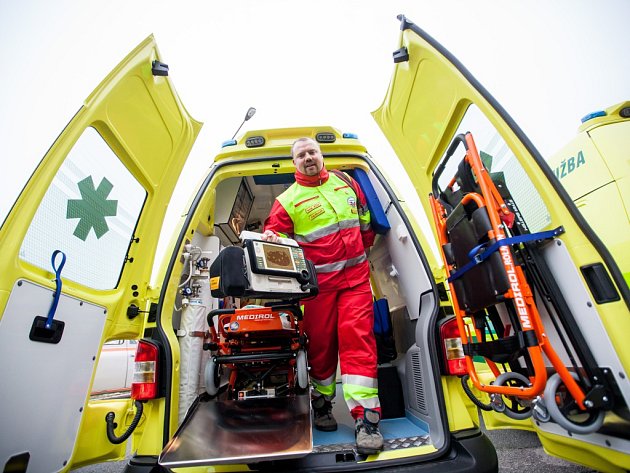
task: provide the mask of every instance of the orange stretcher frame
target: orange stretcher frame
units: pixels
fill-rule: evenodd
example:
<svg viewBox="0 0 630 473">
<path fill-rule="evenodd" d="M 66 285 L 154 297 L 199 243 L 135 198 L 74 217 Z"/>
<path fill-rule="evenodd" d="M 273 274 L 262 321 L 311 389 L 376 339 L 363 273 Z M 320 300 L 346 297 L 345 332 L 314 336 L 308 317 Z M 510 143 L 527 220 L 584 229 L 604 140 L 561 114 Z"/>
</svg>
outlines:
<svg viewBox="0 0 630 473">
<path fill-rule="evenodd" d="M 300 321 L 301 313 L 298 307 L 287 304 L 270 307 L 265 307 L 222 309 L 213 310 L 207 316 L 210 329 L 207 333 L 206 341 L 212 344 L 218 356 L 229 356 L 234 355 L 234 361 L 224 364 L 230 371 L 228 386 L 228 396 L 236 395 L 235 387 L 240 373 L 239 356 L 246 357 L 250 355 L 260 354 L 259 363 L 275 359 L 273 354 L 289 351 L 294 354 L 304 347 L 304 331 Z M 296 385 L 296 361 L 295 357 L 286 356 L 287 382 L 290 389 L 294 389 Z M 218 331 L 214 326 L 212 319 L 214 315 L 218 315 Z M 288 327 L 281 320 L 281 313 L 287 314 Z M 225 327 L 232 327 L 235 322 L 238 327 L 237 333 Z M 261 365 L 258 370 L 263 371 L 267 370 L 267 366 Z M 259 343 L 267 340 L 273 343 Z M 265 354 L 271 357 L 266 359 Z"/>
<path fill-rule="evenodd" d="M 529 377 L 531 386 L 506 386 L 481 383 L 477 374 L 472 355 L 465 355 L 466 368 L 474 386 L 484 392 L 526 399 L 533 399 L 544 391 L 547 379 L 547 373 L 543 355 L 546 355 L 580 409 L 586 410 L 584 404 L 585 394 L 555 351 L 545 333 L 543 324 L 536 306 L 533 293 L 520 266 L 516 265 L 511 251 L 507 245 L 499 248 L 501 259 L 511 285 L 504 297 L 513 301 L 517 310 L 522 331 L 534 331 L 539 344 L 527 348 L 534 374 Z M 464 195 L 461 204 L 474 201 L 479 208 L 486 206 L 492 229 L 488 233 L 488 239 L 499 241 L 507 237 L 502 224 L 513 221 L 513 215 L 503 200 L 483 165 L 472 135 L 469 131 L 465 136 L 464 146 L 466 150 L 465 158 L 477 179 L 481 194 L 472 192 Z M 440 249 L 448 279 L 454 268 L 448 264 L 443 245 L 449 242 L 446 224 L 446 209 L 432 193 L 429 198 L 440 243 Z M 468 344 L 470 339 L 467 325 L 465 321 L 466 312 L 460 309 L 453 282 L 449 282 L 450 290 L 458 327 L 463 345 Z M 501 373 L 493 360 L 484 358 L 495 377 L 499 377 Z M 483 333 L 476 327 L 477 340 L 482 340 Z M 455 182 L 454 177 L 447 186 L 451 189 Z"/>
</svg>

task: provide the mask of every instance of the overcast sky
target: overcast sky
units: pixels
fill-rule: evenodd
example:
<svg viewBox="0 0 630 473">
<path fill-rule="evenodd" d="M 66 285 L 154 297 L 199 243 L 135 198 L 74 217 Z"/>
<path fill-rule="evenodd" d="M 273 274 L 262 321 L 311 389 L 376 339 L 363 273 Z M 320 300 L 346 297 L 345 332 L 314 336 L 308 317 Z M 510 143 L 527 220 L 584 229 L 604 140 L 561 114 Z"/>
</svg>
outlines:
<svg viewBox="0 0 630 473">
<path fill-rule="evenodd" d="M 505 108 L 545 157 L 554 153 L 575 135 L 582 116 L 630 98 L 630 60 L 628 34 L 629 0 L 479 1 L 434 0 L 393 1 L 351 0 L 311 1 L 288 0 L 176 1 L 0 0 L 0 57 L 3 68 L 0 91 L 0 131 L 2 138 L 2 171 L 0 175 L 0 222 L 40 159 L 92 90 L 121 59 L 152 32 L 156 37 L 163 60 L 170 65 L 170 75 L 182 99 L 192 116 L 205 124 L 190 157 L 174 202 L 178 214 L 223 141 L 232 137 L 249 106 L 257 107 L 258 113 L 241 131 L 249 129 L 325 124 L 356 133 L 381 164 L 392 159 L 391 152 L 370 114 L 382 101 L 393 70 L 392 52 L 397 49 L 400 30 L 396 15 L 402 12 L 452 52 Z"/>
</svg>

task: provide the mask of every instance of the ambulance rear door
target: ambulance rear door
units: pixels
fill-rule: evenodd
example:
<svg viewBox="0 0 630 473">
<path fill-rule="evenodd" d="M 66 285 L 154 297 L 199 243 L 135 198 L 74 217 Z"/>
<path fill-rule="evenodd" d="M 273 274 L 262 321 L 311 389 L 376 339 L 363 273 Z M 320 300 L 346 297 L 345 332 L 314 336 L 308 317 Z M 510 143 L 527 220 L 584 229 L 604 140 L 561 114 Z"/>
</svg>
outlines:
<svg viewBox="0 0 630 473">
<path fill-rule="evenodd" d="M 113 445 L 106 437 L 105 415 L 114 411 L 120 436 L 133 414 L 130 400 L 89 401 L 91 388 L 101 347 L 107 340 L 139 338 L 143 334 L 144 316 L 133 308 L 144 310 L 156 246 L 167 204 L 201 124 L 191 118 L 182 105 L 168 76 L 168 66 L 162 62 L 152 35 L 125 58 L 92 93 L 43 158 L 0 229 L 0 382 L 0 418 L 4 427 L 0 440 L 0 466 L 5 471 L 59 471 L 99 461 L 124 457 L 126 444 Z"/>
<path fill-rule="evenodd" d="M 630 464 L 630 442 L 625 434 L 615 435 L 630 425 L 627 406 L 630 399 L 630 349 L 627 343 L 627 335 L 630 331 L 630 292 L 621 272 L 608 251 L 588 225 L 533 145 L 507 113 L 485 89 L 478 83 L 458 60 L 425 32 L 401 15 L 401 45 L 394 53 L 395 70 L 383 103 L 373 116 L 385 134 L 413 183 L 426 214 L 432 216 L 429 198 L 434 173 L 457 135 L 471 131 L 489 171 L 501 171 L 516 184 L 511 189 L 518 197 L 522 217 L 526 220 L 532 233 L 562 227 L 564 232 L 555 244 L 547 247 L 545 259 L 552 262 L 549 267 L 570 311 L 580 323 L 578 330 L 586 345 L 577 348 L 587 351 L 609 377 L 617 395 L 618 411 L 608 412 L 604 426 L 599 432 L 584 435 L 571 433 L 552 422 L 538 424 L 532 420 L 516 421 L 502 414 L 483 412 L 487 427 L 495 428 L 520 428 L 537 431 L 545 449 L 552 454 L 605 471 L 619 471 Z M 433 223 L 434 238 L 438 241 L 436 228 Z M 602 298 L 602 290 L 608 294 Z"/>
</svg>

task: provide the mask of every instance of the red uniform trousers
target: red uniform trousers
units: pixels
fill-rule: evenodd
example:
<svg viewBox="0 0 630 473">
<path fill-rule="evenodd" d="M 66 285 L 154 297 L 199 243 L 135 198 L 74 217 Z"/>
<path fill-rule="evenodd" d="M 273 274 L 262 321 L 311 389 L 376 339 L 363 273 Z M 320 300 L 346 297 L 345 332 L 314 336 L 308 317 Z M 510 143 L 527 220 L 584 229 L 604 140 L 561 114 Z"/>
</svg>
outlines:
<svg viewBox="0 0 630 473">
<path fill-rule="evenodd" d="M 311 377 L 316 387 L 322 383 L 329 385 L 330 389 L 334 388 L 337 367 L 337 360 L 339 356 L 341 374 L 344 385 L 344 397 L 354 419 L 363 416 L 364 407 L 380 411 L 377 390 L 377 361 L 376 344 L 373 332 L 373 298 L 369 279 L 355 286 L 321 291 L 315 299 L 304 301 L 304 329 L 309 341 L 307 350 Z"/>
</svg>

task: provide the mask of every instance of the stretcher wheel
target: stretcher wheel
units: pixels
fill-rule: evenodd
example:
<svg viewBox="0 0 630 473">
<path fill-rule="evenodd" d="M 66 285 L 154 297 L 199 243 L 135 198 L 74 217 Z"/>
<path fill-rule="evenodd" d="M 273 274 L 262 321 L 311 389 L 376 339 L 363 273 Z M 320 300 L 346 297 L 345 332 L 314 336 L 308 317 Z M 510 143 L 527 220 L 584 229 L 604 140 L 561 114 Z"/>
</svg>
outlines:
<svg viewBox="0 0 630 473">
<path fill-rule="evenodd" d="M 296 361 L 297 381 L 297 385 L 299 389 L 304 390 L 308 387 L 308 373 L 306 353 L 304 349 L 302 349 L 297 352 Z"/>
<path fill-rule="evenodd" d="M 531 405 L 531 401 L 524 400 L 513 396 L 501 396 L 501 402 L 496 404 L 503 404 L 505 408 L 499 411 L 511 418 L 517 420 L 523 420 L 529 418 L 532 414 Z M 521 374 L 516 372 L 506 372 L 499 375 L 493 384 L 501 386 L 508 384 L 510 381 L 512 386 L 521 386 L 526 387 L 530 385 L 530 382 L 528 378 Z M 492 396 L 500 396 L 498 393 Z M 492 403 L 493 409 L 496 403 Z"/>
<path fill-rule="evenodd" d="M 563 382 L 559 374 L 556 373 L 550 377 L 545 388 L 544 393 L 545 405 L 553 421 L 571 433 L 582 434 L 590 434 L 600 429 L 603 424 L 605 412 L 602 410 L 585 413 L 581 411 L 576 407 L 571 411 L 570 415 L 575 415 L 584 420 L 572 420 L 568 418 L 570 406 L 573 402 L 569 397 L 563 404 L 567 414 L 563 413 L 556 401 L 557 396 L 563 398 L 566 396 L 558 394 L 558 388 Z M 579 381 L 579 376 L 575 373 L 570 373 L 574 380 Z"/>
<path fill-rule="evenodd" d="M 220 378 L 219 365 L 216 361 L 216 359 L 214 356 L 209 358 L 207 362 L 205 367 L 204 376 L 206 391 L 209 395 L 214 396 L 216 395 L 219 389 L 220 385 Z"/>
</svg>

